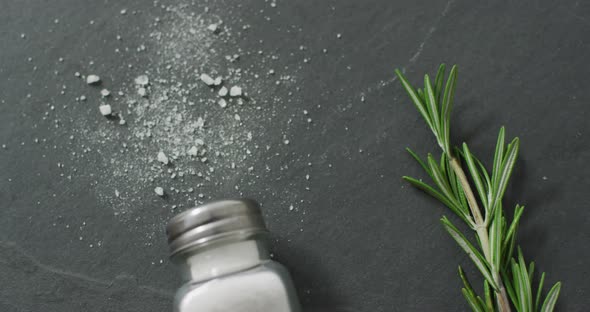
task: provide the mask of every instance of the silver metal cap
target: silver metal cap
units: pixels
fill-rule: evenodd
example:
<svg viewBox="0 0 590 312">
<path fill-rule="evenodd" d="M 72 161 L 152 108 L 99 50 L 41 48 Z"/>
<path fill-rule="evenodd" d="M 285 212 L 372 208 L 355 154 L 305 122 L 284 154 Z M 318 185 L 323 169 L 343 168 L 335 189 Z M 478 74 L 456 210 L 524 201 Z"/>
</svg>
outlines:
<svg viewBox="0 0 590 312">
<path fill-rule="evenodd" d="M 267 232 L 259 205 L 256 201 L 248 199 L 234 199 L 217 201 L 202 205 L 191 209 L 177 215 L 170 220 L 166 229 L 170 250 L 172 256 L 189 249 L 193 250 L 221 240 L 241 240 L 250 238 Z"/>
</svg>

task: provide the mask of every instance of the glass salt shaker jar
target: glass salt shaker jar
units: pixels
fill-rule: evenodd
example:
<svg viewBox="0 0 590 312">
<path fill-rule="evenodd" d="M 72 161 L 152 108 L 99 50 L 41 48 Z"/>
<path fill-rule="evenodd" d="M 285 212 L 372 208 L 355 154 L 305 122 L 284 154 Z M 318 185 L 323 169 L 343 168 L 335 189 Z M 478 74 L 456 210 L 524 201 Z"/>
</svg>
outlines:
<svg viewBox="0 0 590 312">
<path fill-rule="evenodd" d="M 182 276 L 185 283 L 177 292 L 174 302 L 174 312 L 300 312 L 300 307 L 288 272 L 282 265 L 270 259 L 269 251 L 263 237 L 267 232 L 259 206 L 255 201 L 244 199 L 218 201 L 203 205 L 184 212 L 171 219 L 166 229 L 173 262 L 179 264 L 182 269 Z"/>
</svg>

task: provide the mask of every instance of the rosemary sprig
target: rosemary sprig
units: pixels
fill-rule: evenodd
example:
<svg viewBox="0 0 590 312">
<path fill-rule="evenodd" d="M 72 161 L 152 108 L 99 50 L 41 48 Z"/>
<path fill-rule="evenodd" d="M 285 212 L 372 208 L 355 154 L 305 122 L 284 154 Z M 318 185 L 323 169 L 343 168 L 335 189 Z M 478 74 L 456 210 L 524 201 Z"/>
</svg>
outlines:
<svg viewBox="0 0 590 312">
<path fill-rule="evenodd" d="M 525 206 L 516 205 L 511 222 L 507 219 L 503 210 L 502 200 L 518 155 L 519 139 L 515 138 L 506 145 L 505 140 L 505 131 L 503 127 L 499 131 L 491 173 L 471 151 L 466 143 L 452 149 L 450 139 L 450 120 L 457 75 L 457 67 L 453 65 L 444 84 L 446 66 L 441 64 L 433 81 L 425 74 L 423 89 L 414 89 L 399 69 L 395 71 L 405 90 L 433 133 L 442 151 L 442 155 L 438 161 L 429 153 L 424 161 L 408 147 L 408 152 L 422 167 L 434 182 L 434 187 L 414 178 L 403 176 L 405 180 L 439 200 L 469 226 L 476 234 L 477 240 L 475 245 L 444 215 L 441 220 L 444 227 L 451 236 L 468 255 L 484 278 L 484 298 L 476 294 L 460 266 L 459 274 L 463 284 L 462 293 L 473 311 L 496 311 L 507 312 L 514 308 L 517 312 L 553 311 L 562 284 L 558 281 L 549 291 L 541 304 L 541 299 L 545 273 L 542 273 L 535 296 L 533 296 L 533 283 L 534 261 L 527 266 L 520 248 L 514 258 L 513 253 L 516 243 L 516 231 Z M 471 180 L 468 180 L 462 165 L 466 165 Z M 472 188 L 472 184 L 476 188 L 477 198 Z"/>
</svg>

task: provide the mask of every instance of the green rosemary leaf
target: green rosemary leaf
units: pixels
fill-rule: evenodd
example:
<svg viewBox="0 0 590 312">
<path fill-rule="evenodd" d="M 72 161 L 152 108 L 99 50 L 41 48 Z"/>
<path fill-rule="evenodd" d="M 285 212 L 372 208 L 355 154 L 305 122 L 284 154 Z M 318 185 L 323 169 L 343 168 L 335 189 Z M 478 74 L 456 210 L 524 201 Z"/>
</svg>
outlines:
<svg viewBox="0 0 590 312">
<path fill-rule="evenodd" d="M 432 122 L 424 105 L 422 101 L 414 89 L 409 83 L 402 73 L 397 69 L 394 71 L 402 83 L 403 86 L 408 94 L 412 100 L 414 104 L 429 126 L 433 132 L 435 131 Z"/>
<path fill-rule="evenodd" d="M 484 189 L 487 195 L 487 198 L 488 204 L 491 199 L 491 197 L 492 183 L 488 174 L 487 170 L 483 164 L 475 155 L 471 154 L 471 156 L 474 161 L 478 167 L 480 172 L 481 177 L 485 180 Z"/>
<path fill-rule="evenodd" d="M 457 73 L 457 67 L 456 65 L 452 67 L 447 80 L 441 107 L 441 119 L 446 121 L 445 122 L 442 136 L 444 137 L 446 153 L 450 155 L 451 150 L 450 141 L 450 115 L 452 110 L 454 93 L 456 83 Z"/>
<path fill-rule="evenodd" d="M 511 258 L 515 243 L 516 237 L 516 231 L 518 227 L 518 224 L 524 210 L 524 206 L 516 205 L 515 211 L 514 213 L 513 220 L 505 236 L 502 248 L 502 254 L 505 255 L 504 263 L 508 264 Z"/>
<path fill-rule="evenodd" d="M 460 265 L 458 267 L 458 272 L 461 279 L 463 283 L 465 289 L 468 290 L 475 298 L 476 294 L 475 291 L 474 291 L 472 286 L 465 274 L 465 273 Z"/>
<path fill-rule="evenodd" d="M 561 286 L 561 282 L 557 282 L 551 289 L 548 294 L 546 298 L 540 311 L 543 312 L 551 312 L 553 311 L 560 292 Z"/>
<path fill-rule="evenodd" d="M 484 279 L 484 288 L 485 304 L 487 311 L 495 311 L 490 288 L 489 284 Z"/>
<path fill-rule="evenodd" d="M 444 76 L 446 68 L 446 66 L 444 63 L 440 65 L 435 78 L 434 85 L 435 96 L 438 104 L 439 101 L 440 103 L 440 98 L 442 90 L 444 80 Z M 445 119 L 441 116 L 441 120 Z"/>
<path fill-rule="evenodd" d="M 535 265 L 534 261 L 531 261 L 529 264 L 528 272 L 528 276 L 530 283 L 530 285 L 532 285 L 533 279 L 535 267 Z M 531 287 L 531 292 L 532 290 L 532 286 Z"/>
<path fill-rule="evenodd" d="M 434 189 L 434 188 L 423 182 L 412 177 L 404 176 L 403 179 L 430 195 L 441 202 L 446 206 L 464 221 L 469 225 L 472 226 L 472 221 L 470 221 L 462 211 L 446 197 L 442 194 Z"/>
<path fill-rule="evenodd" d="M 522 275 L 520 271 L 520 267 L 514 259 L 511 260 L 513 283 L 515 294 L 518 300 L 514 302 L 516 306 L 518 306 L 520 311 L 527 312 L 529 311 L 526 306 L 526 296 L 523 284 Z"/>
<path fill-rule="evenodd" d="M 473 181 L 474 181 L 477 190 L 480 196 L 480 200 L 482 203 L 486 211 L 488 210 L 488 206 L 487 193 L 485 189 L 481 178 L 480 173 L 473 160 L 472 155 L 466 143 L 463 143 L 463 155 L 465 159 Z"/>
<path fill-rule="evenodd" d="M 425 100 L 434 128 L 436 129 L 435 134 L 438 140 L 440 139 L 439 135 L 440 131 L 440 116 L 438 110 L 438 106 L 429 76 L 425 74 L 424 79 L 424 84 Z M 440 145 L 440 140 L 439 143 Z"/>
<path fill-rule="evenodd" d="M 430 169 L 422 160 L 418 155 L 409 148 L 406 148 L 407 151 L 420 165 L 427 173 L 432 179 L 432 173 Z"/>
<path fill-rule="evenodd" d="M 502 237 L 502 210 L 499 208 L 497 212 L 496 212 L 489 231 L 490 250 L 492 271 L 497 271 L 500 269 L 502 256 L 501 251 L 501 247 L 503 242 Z"/>
<path fill-rule="evenodd" d="M 485 312 L 484 308 L 481 305 L 480 301 L 479 301 L 468 291 L 464 288 L 462 288 L 462 292 L 468 303 L 473 312 Z"/>
<path fill-rule="evenodd" d="M 452 237 L 458 244 L 468 255 L 490 285 L 497 291 L 498 287 L 494 280 L 489 268 L 489 264 L 487 262 L 481 254 L 450 221 L 445 216 L 441 220 L 446 229 Z"/>
<path fill-rule="evenodd" d="M 531 285 L 528 272 L 527 271 L 527 266 L 524 260 L 521 249 L 518 247 L 518 264 L 520 268 L 519 272 L 520 274 L 521 289 L 520 292 L 523 297 L 521 299 L 523 302 L 525 307 L 524 311 L 531 311 L 533 307 L 532 304 L 532 294 Z"/>
<path fill-rule="evenodd" d="M 502 162 L 504 158 L 504 151 L 505 145 L 504 141 L 505 137 L 505 131 L 504 127 L 501 127 L 498 136 L 494 157 L 492 173 L 492 180 L 493 190 L 497 189 L 498 177 L 500 173 Z"/>
<path fill-rule="evenodd" d="M 491 214 L 493 214 L 494 210 L 503 197 L 505 191 L 511 174 L 515 163 L 517 158 L 519 146 L 519 139 L 515 138 L 508 146 L 505 158 L 503 161 L 501 166 L 502 168 L 499 174 L 497 183 L 498 183 L 497 187 L 494 191 L 494 198 L 490 206 Z"/>
<path fill-rule="evenodd" d="M 540 301 L 542 293 L 543 286 L 545 278 L 545 272 L 542 272 L 537 291 L 534 307 L 534 311 L 537 311 L 539 308 Z"/>
<path fill-rule="evenodd" d="M 511 302 L 513 302 L 515 307 L 518 312 L 520 312 L 520 308 L 519 307 L 516 303 L 518 302 L 518 299 L 514 291 L 514 287 L 513 286 L 510 278 L 509 277 L 505 270 L 501 271 L 502 278 L 507 293 L 510 298 Z"/>
<path fill-rule="evenodd" d="M 432 155 L 428 154 L 427 158 L 429 166 L 432 172 L 433 178 L 434 181 L 445 196 L 452 202 L 456 205 L 457 204 L 456 200 L 453 195 L 447 180 L 443 175 L 437 163 L 432 156 Z"/>
</svg>

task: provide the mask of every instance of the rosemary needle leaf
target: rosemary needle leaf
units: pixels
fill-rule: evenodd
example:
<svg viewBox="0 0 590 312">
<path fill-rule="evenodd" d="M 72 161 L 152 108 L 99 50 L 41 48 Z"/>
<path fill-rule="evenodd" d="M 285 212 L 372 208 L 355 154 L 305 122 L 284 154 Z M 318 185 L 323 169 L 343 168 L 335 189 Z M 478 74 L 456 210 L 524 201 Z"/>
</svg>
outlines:
<svg viewBox="0 0 590 312">
<path fill-rule="evenodd" d="M 538 287 L 535 302 L 535 306 L 534 310 L 537 311 L 539 308 L 540 301 L 543 287 L 544 282 L 545 278 L 545 273 L 544 271 L 541 275 L 541 276 Z"/>
<path fill-rule="evenodd" d="M 502 257 L 501 251 L 501 247 L 503 242 L 502 237 L 502 211 L 503 210 L 499 209 L 495 214 L 494 219 L 491 225 L 489 232 L 490 247 L 491 263 L 492 269 L 495 271 L 500 270 Z"/>
<path fill-rule="evenodd" d="M 444 195 L 437 191 L 432 187 L 425 183 L 412 177 L 404 176 L 403 179 L 435 198 L 441 202 L 450 209 L 465 222 L 472 227 L 472 222 L 469 218 L 471 217 L 466 216 L 457 206 L 450 201 Z"/>
<path fill-rule="evenodd" d="M 472 310 L 472 311 L 477 312 L 485 312 L 484 308 L 481 306 L 481 302 L 474 297 L 469 291 L 464 288 L 463 287 L 462 292 L 463 294 Z"/>
<path fill-rule="evenodd" d="M 429 113 L 433 124 L 436 131 L 435 132 L 436 137 L 440 140 L 439 134 L 440 132 L 440 116 L 438 110 L 438 106 L 429 76 L 425 75 L 424 79 L 425 93 L 425 98 Z"/>
<path fill-rule="evenodd" d="M 437 100 L 437 102 L 440 101 L 440 97 L 442 89 L 445 71 L 446 70 L 446 66 L 443 62 L 439 67 L 437 74 L 435 78 L 434 85 L 435 96 Z M 443 118 L 445 117 L 441 117 L 441 121 Z"/>
<path fill-rule="evenodd" d="M 513 220 L 505 236 L 502 248 L 502 254 L 506 255 L 505 261 L 508 263 L 508 261 L 512 256 L 512 251 L 514 247 L 516 235 L 516 231 L 518 226 L 519 221 L 523 213 L 524 207 L 520 205 L 516 205 Z"/>
<path fill-rule="evenodd" d="M 443 175 L 440 169 L 436 160 L 429 154 L 427 158 L 429 166 L 432 172 L 433 179 L 434 181 L 445 196 L 455 203 L 457 203 L 452 194 L 452 191 L 448 183 L 447 179 Z"/>
<path fill-rule="evenodd" d="M 452 67 L 447 80 L 441 107 L 441 119 L 445 121 L 443 132 L 443 137 L 445 141 L 445 145 L 446 153 L 450 155 L 451 151 L 450 140 L 450 115 L 452 110 L 454 93 L 456 83 L 457 73 L 457 67 L 456 65 Z"/>
<path fill-rule="evenodd" d="M 560 292 L 561 286 L 561 282 L 558 282 L 552 287 L 547 296 L 540 311 L 543 312 L 551 312 L 553 311 Z"/>
<path fill-rule="evenodd" d="M 487 311 L 495 311 L 490 288 L 489 284 L 484 279 L 484 289 L 485 301 L 485 305 L 487 309 Z"/>
<path fill-rule="evenodd" d="M 498 136 L 494 157 L 492 173 L 492 179 L 493 189 L 497 189 L 497 182 L 503 159 L 504 155 L 504 147 L 505 131 L 504 127 L 501 127 Z"/>
<path fill-rule="evenodd" d="M 472 155 L 466 143 L 463 143 L 463 155 L 465 159 L 473 181 L 474 181 L 477 190 L 480 196 L 480 199 L 486 211 L 488 211 L 488 206 L 487 193 L 484 187 L 480 173 L 479 169 L 476 166 L 472 157 Z"/>
<path fill-rule="evenodd" d="M 525 307 L 525 311 L 532 311 L 533 306 L 532 303 L 532 294 L 531 285 L 528 272 L 527 271 L 527 266 L 524 259 L 522 252 L 520 248 L 518 248 L 518 264 L 520 268 L 519 273 L 520 271 L 521 288 L 521 292 L 524 296 L 520 299 L 523 301 Z"/>
<path fill-rule="evenodd" d="M 494 192 L 494 198 L 490 206 L 491 211 L 492 215 L 494 210 L 503 197 L 505 191 L 511 174 L 515 163 L 517 158 L 519 146 L 519 139 L 515 138 L 508 146 L 505 158 L 502 163 L 501 167 L 502 167 L 497 180 L 497 187 Z"/>
<path fill-rule="evenodd" d="M 420 113 L 433 132 L 435 130 L 424 105 L 418 95 L 414 89 L 410 84 L 402 73 L 397 69 L 394 71 L 402 83 L 403 86 L 417 108 Z"/>
<path fill-rule="evenodd" d="M 498 290 L 498 287 L 489 269 L 489 265 L 481 254 L 449 220 L 444 216 L 441 221 L 451 236 L 458 244 L 468 255 L 490 285 L 496 290 Z"/>
<path fill-rule="evenodd" d="M 428 175 L 432 177 L 432 173 L 430 169 L 415 152 L 413 152 L 410 148 L 406 148 L 406 150 L 421 166 L 428 174 Z"/>
</svg>

